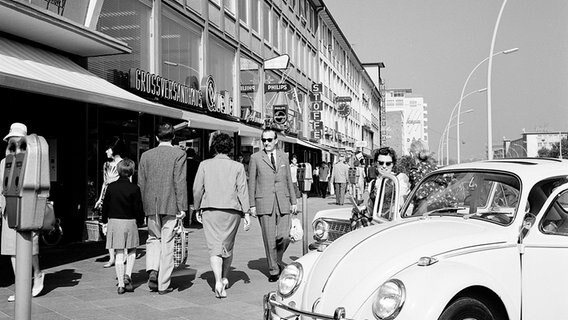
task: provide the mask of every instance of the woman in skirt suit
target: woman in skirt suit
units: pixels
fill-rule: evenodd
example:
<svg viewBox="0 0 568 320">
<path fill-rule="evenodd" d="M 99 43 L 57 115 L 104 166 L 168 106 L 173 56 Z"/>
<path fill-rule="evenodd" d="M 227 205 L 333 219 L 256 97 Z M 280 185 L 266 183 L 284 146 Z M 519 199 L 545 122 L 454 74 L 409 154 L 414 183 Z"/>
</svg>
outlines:
<svg viewBox="0 0 568 320">
<path fill-rule="evenodd" d="M 136 256 L 136 248 L 139 244 L 139 239 L 137 223 L 141 224 L 144 218 L 142 206 L 141 193 L 139 187 L 130 181 L 130 178 L 134 172 L 134 162 L 127 158 L 125 158 L 117 164 L 117 169 L 119 177 L 116 181 L 109 184 L 107 189 L 102 207 L 102 222 L 106 224 L 108 221 L 106 248 L 115 250 L 116 254 L 115 268 L 118 281 L 118 294 L 122 294 L 127 291 L 133 291 L 131 276 Z M 126 271 L 124 264 L 126 258 Z"/>
<path fill-rule="evenodd" d="M 248 230 L 250 224 L 248 187 L 246 173 L 243 164 L 230 159 L 228 155 L 234 148 L 233 140 L 228 134 L 220 133 L 213 138 L 211 148 L 216 154 L 213 158 L 201 162 L 198 169 L 193 186 L 194 204 L 196 210 L 202 210 L 202 221 L 210 258 L 211 267 L 215 277 L 215 294 L 218 299 L 226 297 L 226 289 L 228 285 L 228 274 L 233 258 L 233 250 L 236 234 L 242 217 L 244 217 L 245 230 Z"/>
</svg>

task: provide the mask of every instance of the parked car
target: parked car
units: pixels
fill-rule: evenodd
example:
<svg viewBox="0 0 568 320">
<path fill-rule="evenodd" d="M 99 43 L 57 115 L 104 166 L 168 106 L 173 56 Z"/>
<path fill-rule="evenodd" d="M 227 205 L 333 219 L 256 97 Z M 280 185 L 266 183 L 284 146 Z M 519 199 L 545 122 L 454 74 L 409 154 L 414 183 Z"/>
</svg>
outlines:
<svg viewBox="0 0 568 320">
<path fill-rule="evenodd" d="M 530 159 L 503 159 L 447 166 L 429 175 L 412 191 L 402 207 L 400 219 L 355 230 L 344 235 L 332 243 L 323 251 L 312 251 L 285 267 L 277 283 L 277 290 L 264 296 L 264 319 L 364 319 L 395 320 L 536 319 L 568 319 L 568 310 L 565 306 L 568 295 L 568 278 L 564 275 L 568 267 L 568 160 L 534 158 Z"/>
<path fill-rule="evenodd" d="M 383 173 L 376 181 L 377 190 L 386 191 L 377 193 L 382 195 L 377 201 L 373 201 L 369 204 L 361 203 L 356 203 L 354 198 L 349 194 L 347 195 L 353 206 L 322 210 L 317 212 L 312 220 L 313 236 L 315 241 L 309 244 L 309 250 L 324 250 L 329 244 L 345 234 L 360 227 L 370 225 L 383 223 L 399 219 L 400 217 L 399 209 L 402 204 L 397 196 L 400 191 L 398 179 L 392 174 L 388 173 Z"/>
</svg>

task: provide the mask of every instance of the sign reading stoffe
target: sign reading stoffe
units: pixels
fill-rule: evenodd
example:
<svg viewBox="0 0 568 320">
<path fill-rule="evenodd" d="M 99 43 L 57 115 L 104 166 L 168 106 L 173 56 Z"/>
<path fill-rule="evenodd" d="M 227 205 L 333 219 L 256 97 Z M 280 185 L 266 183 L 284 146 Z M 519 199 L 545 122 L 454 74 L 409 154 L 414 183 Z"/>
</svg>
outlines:
<svg viewBox="0 0 568 320">
<path fill-rule="evenodd" d="M 202 99 L 200 91 L 182 84 L 145 71 L 137 68 L 131 68 L 129 71 L 129 86 L 130 88 L 147 95 L 189 106 L 200 108 L 202 104 Z"/>
</svg>

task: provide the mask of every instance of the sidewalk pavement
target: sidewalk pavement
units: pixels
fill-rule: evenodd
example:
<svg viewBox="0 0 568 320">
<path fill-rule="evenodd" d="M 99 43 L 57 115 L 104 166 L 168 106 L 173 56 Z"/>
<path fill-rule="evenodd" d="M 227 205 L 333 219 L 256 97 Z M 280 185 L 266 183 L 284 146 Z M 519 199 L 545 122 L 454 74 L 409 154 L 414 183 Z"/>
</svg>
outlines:
<svg viewBox="0 0 568 320">
<path fill-rule="evenodd" d="M 108 254 L 104 247 L 104 242 L 89 242 L 68 244 L 57 247 L 43 248 L 40 254 L 40 264 L 45 274 L 44 289 L 41 295 L 32 299 L 32 319 L 100 319 L 134 319 L 138 320 L 175 319 L 197 319 L 201 320 L 216 319 L 262 319 L 262 298 L 267 292 L 276 290 L 276 283 L 267 282 L 268 273 L 267 264 L 259 225 L 257 221 L 252 221 L 251 229 L 245 232 L 241 226 L 237 235 L 231 272 L 229 278 L 228 298 L 216 299 L 214 293 L 214 277 L 209 264 L 209 258 L 204 237 L 203 229 L 198 226 L 192 226 L 190 236 L 190 254 L 188 258 L 188 266 L 174 270 L 171 285 L 175 291 L 166 295 L 159 295 L 148 290 L 145 268 L 145 244 L 140 246 L 137 251 L 138 255 L 132 276 L 135 292 L 117 295 L 115 268 L 103 268 L 103 264 L 108 260 Z M 323 209 L 336 208 L 335 196 L 329 196 L 325 199 L 310 196 L 307 201 L 308 226 L 304 228 L 308 233 L 308 243 L 312 241 L 311 221 L 316 212 Z M 14 294 L 14 281 L 4 286 L 0 285 L 0 319 L 14 319 L 15 303 L 7 302 L 8 296 Z M 301 242 L 291 243 L 283 260 L 288 263 L 302 256 L 303 247 Z M 298 198 L 298 208 L 303 214 L 302 201 Z"/>
</svg>

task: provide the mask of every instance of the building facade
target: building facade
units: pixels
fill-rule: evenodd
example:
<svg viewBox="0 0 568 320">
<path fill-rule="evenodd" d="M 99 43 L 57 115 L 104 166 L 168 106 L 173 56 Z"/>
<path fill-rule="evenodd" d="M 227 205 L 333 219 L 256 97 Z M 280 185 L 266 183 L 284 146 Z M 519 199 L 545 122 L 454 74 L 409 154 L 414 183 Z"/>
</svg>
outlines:
<svg viewBox="0 0 568 320">
<path fill-rule="evenodd" d="M 387 89 L 385 96 L 385 106 L 387 113 L 393 111 L 402 111 L 404 124 L 401 139 L 403 142 L 401 155 L 408 155 L 411 143 L 416 140 L 422 140 L 429 146 L 428 131 L 428 117 L 427 105 L 424 101 L 424 97 L 411 97 L 412 89 Z"/>
<path fill-rule="evenodd" d="M 0 0 L 0 91 L 10 103 L 0 124 L 7 131 L 11 122 L 25 122 L 31 132 L 46 137 L 50 147 L 51 199 L 55 201 L 56 214 L 62 221 L 66 241 L 80 241 L 86 238 L 85 221 L 93 217 L 93 206 L 101 190 L 107 142 L 114 137 L 121 137 L 128 145 L 127 156 L 137 161 L 142 153 L 156 145 L 154 134 L 156 126 L 163 121 L 172 122 L 177 130 L 175 144 L 186 149 L 194 149 L 201 159 L 210 158 L 209 142 L 213 134 L 220 131 L 231 134 L 237 143 L 232 155 L 242 154 L 246 158 L 261 148 L 260 135 L 263 128 L 272 127 L 279 131 L 280 148 L 313 166 L 322 161 L 333 161 L 337 155 L 362 151 L 369 156 L 380 135 L 380 119 L 381 95 L 335 22 L 321 1 L 295 0 L 123 0 L 119 1 L 87 0 L 48 3 L 47 9 L 44 0 L 16 1 Z M 280 65 L 271 63 L 287 56 L 290 62 Z"/>
<path fill-rule="evenodd" d="M 561 140 L 567 139 L 568 133 L 560 131 L 558 132 L 523 132 L 520 138 L 515 140 L 503 139 L 503 153 L 506 158 L 527 157 L 539 157 L 538 151 L 542 149 L 552 149 L 560 145 Z"/>
</svg>

